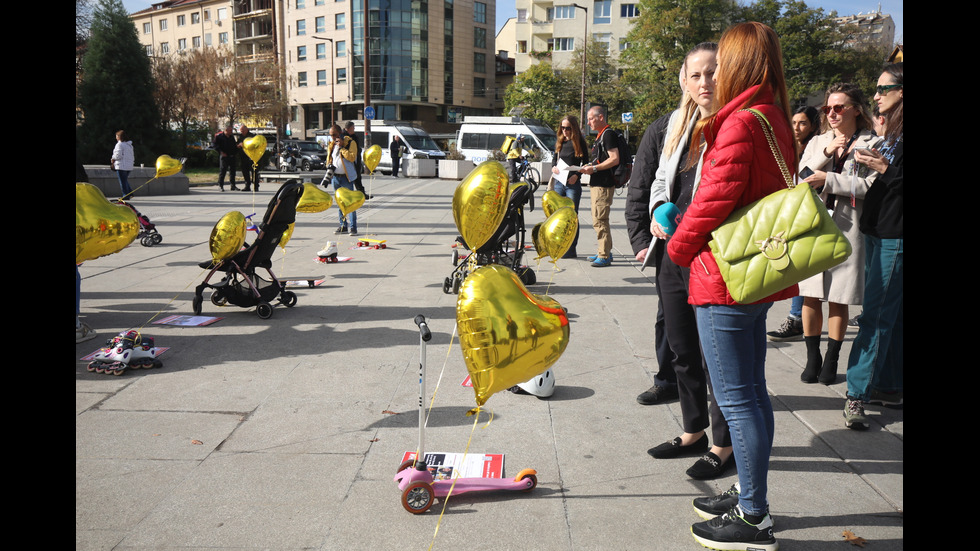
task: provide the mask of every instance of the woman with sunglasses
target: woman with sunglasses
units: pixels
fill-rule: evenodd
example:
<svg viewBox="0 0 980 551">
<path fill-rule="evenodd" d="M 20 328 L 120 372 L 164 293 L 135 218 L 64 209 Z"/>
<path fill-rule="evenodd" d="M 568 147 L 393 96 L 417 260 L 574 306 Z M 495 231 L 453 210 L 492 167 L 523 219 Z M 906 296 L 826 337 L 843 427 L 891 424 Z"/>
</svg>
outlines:
<svg viewBox="0 0 980 551">
<path fill-rule="evenodd" d="M 575 116 L 566 116 L 561 122 L 557 133 L 556 156 L 568 166 L 583 166 L 589 162 L 589 148 L 582 135 L 579 122 Z M 578 212 L 582 193 L 581 174 L 575 171 L 570 171 L 564 184 L 552 178 L 549 187 L 557 193 L 573 200 L 576 213 Z M 576 248 L 579 235 L 578 229 L 574 240 L 563 258 L 577 258 Z M 552 171 L 555 176 L 561 171 L 556 167 L 552 167 Z"/>
<path fill-rule="evenodd" d="M 859 305 L 863 303 L 864 249 L 859 223 L 865 196 L 878 173 L 855 161 L 855 151 L 871 149 L 881 140 L 873 133 L 873 125 L 864 95 L 855 84 L 844 83 L 831 86 L 826 93 L 823 114 L 825 132 L 809 141 L 800 162 L 802 171 L 813 171 L 805 179 L 825 200 L 834 220 L 852 245 L 852 254 L 845 262 L 800 283 L 800 293 L 804 298 L 803 311 L 803 328 L 808 360 L 800 379 L 805 383 L 821 382 L 826 385 L 834 383 L 837 375 L 839 354 L 846 332 L 848 320 L 848 305 Z M 826 355 L 821 354 L 821 337 L 823 329 L 823 314 L 821 302 L 828 302 L 828 341 Z"/>
<path fill-rule="evenodd" d="M 715 478 L 734 465 L 731 438 L 724 417 L 714 401 L 708 402 L 708 376 L 703 363 L 695 311 L 689 300 L 690 268 L 679 266 L 667 255 L 657 256 L 656 280 L 663 308 L 667 342 L 674 355 L 674 367 L 682 416 L 683 434 L 648 450 L 648 454 L 658 459 L 696 456 L 700 458 L 687 471 L 688 476 L 697 479 Z M 680 105 L 670 118 L 658 169 L 650 191 L 651 233 L 659 240 L 655 245 L 655 255 L 670 243 L 671 238 L 653 216 L 653 211 L 663 203 L 671 201 L 682 215 L 691 204 L 702 172 L 701 155 L 704 145 L 699 142 L 691 144 L 691 135 L 698 122 L 710 114 L 714 97 L 717 43 L 705 42 L 695 46 L 686 56 L 679 77 L 682 93 Z M 712 429 L 711 448 L 705 430 L 710 424 Z"/>
<path fill-rule="evenodd" d="M 852 345 L 847 372 L 847 398 L 844 411 L 845 426 L 859 430 L 870 428 L 864 409 L 864 404 L 899 405 L 903 403 L 904 269 L 903 257 L 904 245 L 903 217 L 904 211 L 903 167 L 903 62 L 886 66 L 879 79 L 874 99 L 884 119 L 884 142 L 874 150 L 856 152 L 855 160 L 880 174 L 866 194 L 860 226 L 865 246 L 864 312 L 859 319 L 859 332 Z"/>
<path fill-rule="evenodd" d="M 695 305 L 698 331 L 714 394 L 730 430 L 739 482 L 721 495 L 693 500 L 696 511 L 707 521 L 692 525 L 691 532 L 700 544 L 715 549 L 755 549 L 773 551 L 779 548 L 773 533 L 768 501 L 768 473 L 775 428 L 773 408 L 769 397 L 765 374 L 767 313 L 773 302 L 794 297 L 799 289 L 795 284 L 754 304 L 739 304 L 731 297 L 709 245 L 711 233 L 728 219 L 734 211 L 788 186 L 776 156 L 781 157 L 791 172 L 797 165 L 779 38 L 771 28 L 755 21 L 733 26 L 724 32 L 719 43 L 712 114 L 700 120 L 692 133 L 690 144 L 706 143 L 700 180 L 690 205 L 667 245 L 667 252 L 676 264 L 690 268 L 690 303 Z M 766 137 L 764 128 L 771 127 L 775 146 L 771 148 Z M 759 113 L 768 123 L 760 122 L 749 108 Z"/>
</svg>

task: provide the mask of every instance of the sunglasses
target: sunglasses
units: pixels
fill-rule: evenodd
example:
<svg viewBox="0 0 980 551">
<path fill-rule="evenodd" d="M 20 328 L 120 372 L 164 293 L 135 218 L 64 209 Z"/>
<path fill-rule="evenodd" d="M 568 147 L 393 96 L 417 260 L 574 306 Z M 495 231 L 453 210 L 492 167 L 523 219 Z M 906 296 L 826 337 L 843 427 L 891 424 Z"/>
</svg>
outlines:
<svg viewBox="0 0 980 551">
<path fill-rule="evenodd" d="M 822 108 L 822 112 L 827 115 L 832 111 L 837 114 L 841 114 L 844 111 L 854 106 L 850 105 L 835 105 L 833 106 L 826 106 Z"/>
<path fill-rule="evenodd" d="M 879 95 L 884 95 L 894 89 L 903 87 L 903 84 L 893 84 L 891 85 L 878 85 L 876 88 L 876 93 Z"/>
<path fill-rule="evenodd" d="M 566 130 L 570 131 L 573 128 L 569 126 L 562 126 L 559 128 L 563 131 L 567 131 Z"/>
</svg>

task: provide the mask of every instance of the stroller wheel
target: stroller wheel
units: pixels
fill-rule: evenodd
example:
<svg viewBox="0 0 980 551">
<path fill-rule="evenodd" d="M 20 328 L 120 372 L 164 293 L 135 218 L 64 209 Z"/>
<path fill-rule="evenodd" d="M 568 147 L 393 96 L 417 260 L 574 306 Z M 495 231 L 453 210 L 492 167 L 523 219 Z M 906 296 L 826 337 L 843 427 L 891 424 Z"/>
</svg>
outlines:
<svg viewBox="0 0 980 551">
<path fill-rule="evenodd" d="M 266 302 L 261 302 L 257 305 L 256 312 L 261 319 L 268 319 L 272 317 L 273 313 L 273 309 L 272 305 Z"/>
<path fill-rule="evenodd" d="M 200 315 L 202 311 L 202 307 L 203 299 L 201 296 L 195 296 L 192 300 L 192 310 L 195 315 Z"/>
<path fill-rule="evenodd" d="M 451 294 L 452 292 L 452 278 L 448 277 L 447 276 L 444 280 L 443 287 L 443 292 L 446 294 Z"/>
<path fill-rule="evenodd" d="M 535 273 L 533 269 L 529 267 L 522 268 L 518 268 L 518 274 L 520 279 L 524 285 L 533 285 L 537 282 Z"/>
<path fill-rule="evenodd" d="M 416 514 L 421 514 L 428 510 L 432 505 L 434 498 L 434 491 L 432 487 L 429 483 L 422 481 L 418 481 L 409 485 L 404 491 L 402 495 L 402 504 L 405 509 L 411 513 Z"/>
<path fill-rule="evenodd" d="M 214 291 L 211 295 L 210 299 L 212 303 L 216 306 L 222 307 L 227 304 L 227 298 L 222 294 L 218 291 Z"/>
<path fill-rule="evenodd" d="M 152 235 L 152 245 L 156 245 L 161 243 L 163 238 L 161 234 L 157 233 L 156 233 Z"/>
<path fill-rule="evenodd" d="M 458 294 L 463 279 L 461 275 L 457 273 L 454 276 L 452 283 L 452 294 Z"/>
<path fill-rule="evenodd" d="M 145 247 L 149 247 L 153 246 L 153 239 L 151 235 L 147 235 L 143 237 L 142 237 L 140 241 L 141 245 Z"/>
<path fill-rule="evenodd" d="M 284 291 L 281 298 L 280 302 L 286 306 L 290 308 L 294 306 L 297 301 L 297 297 L 295 293 L 291 291 Z"/>
<path fill-rule="evenodd" d="M 452 260 L 453 266 L 458 266 L 459 258 L 459 253 L 458 249 L 453 249 L 452 254 Z"/>
</svg>

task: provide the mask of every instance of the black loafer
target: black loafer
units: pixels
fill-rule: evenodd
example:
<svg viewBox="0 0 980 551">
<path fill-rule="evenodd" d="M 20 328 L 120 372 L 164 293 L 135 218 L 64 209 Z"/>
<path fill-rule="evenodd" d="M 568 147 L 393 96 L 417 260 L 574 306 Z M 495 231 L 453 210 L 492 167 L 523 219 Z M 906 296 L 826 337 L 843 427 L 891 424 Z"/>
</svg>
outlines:
<svg viewBox="0 0 980 551">
<path fill-rule="evenodd" d="M 711 452 L 707 452 L 699 458 L 697 462 L 689 468 L 686 472 L 691 478 L 700 480 L 713 479 L 723 474 L 730 466 L 734 465 L 734 454 L 730 455 L 726 461 L 721 461 L 717 455 Z"/>
<path fill-rule="evenodd" d="M 650 449 L 646 452 L 655 458 L 662 459 L 699 455 L 702 454 L 708 450 L 708 439 L 705 433 L 699 440 L 692 444 L 685 446 L 681 446 L 681 438 L 679 437 Z"/>
<path fill-rule="evenodd" d="M 636 397 L 637 402 L 642 405 L 652 405 L 665 402 L 674 399 L 678 399 L 678 391 L 676 385 L 665 386 L 655 385 Z"/>
</svg>

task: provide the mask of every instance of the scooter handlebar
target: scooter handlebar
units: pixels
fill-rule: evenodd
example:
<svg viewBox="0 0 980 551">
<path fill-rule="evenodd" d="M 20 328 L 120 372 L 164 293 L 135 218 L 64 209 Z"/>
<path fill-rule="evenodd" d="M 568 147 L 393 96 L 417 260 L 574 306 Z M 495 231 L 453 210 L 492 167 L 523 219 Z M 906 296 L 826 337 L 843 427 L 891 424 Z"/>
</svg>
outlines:
<svg viewBox="0 0 980 551">
<path fill-rule="evenodd" d="M 418 326 L 420 330 L 420 334 L 423 341 L 428 342 L 431 338 L 431 332 L 428 327 L 424 316 L 420 314 L 414 318 L 414 323 Z"/>
</svg>

